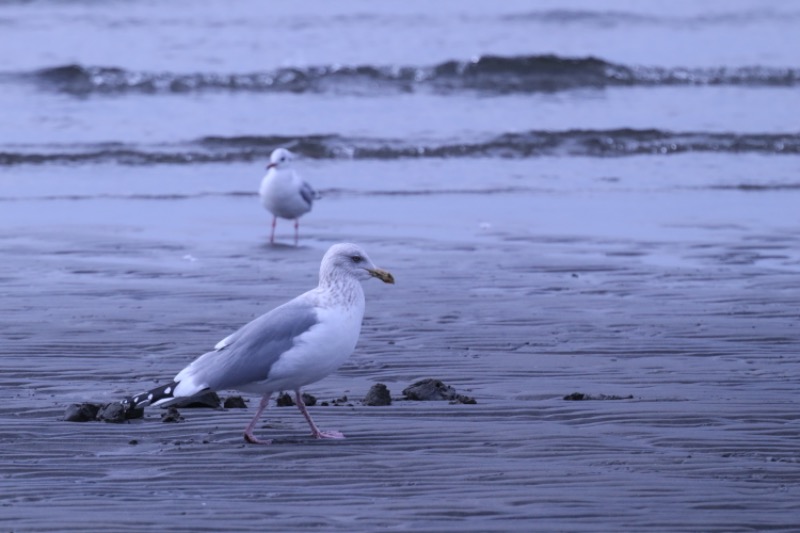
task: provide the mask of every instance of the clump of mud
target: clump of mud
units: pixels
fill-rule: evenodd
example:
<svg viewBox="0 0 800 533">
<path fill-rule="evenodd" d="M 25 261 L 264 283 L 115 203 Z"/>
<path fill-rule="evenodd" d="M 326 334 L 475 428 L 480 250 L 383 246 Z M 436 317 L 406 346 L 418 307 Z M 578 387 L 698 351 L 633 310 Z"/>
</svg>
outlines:
<svg viewBox="0 0 800 533">
<path fill-rule="evenodd" d="M 184 419 L 183 417 L 175 406 L 171 406 L 167 408 L 166 412 L 162 413 L 161 418 L 162 423 L 175 423 L 183 421 Z"/>
<path fill-rule="evenodd" d="M 578 392 L 574 392 L 563 397 L 564 400 L 571 401 L 581 401 L 604 400 L 622 400 L 633 399 L 633 395 L 624 396 L 612 395 L 603 395 L 605 394 L 592 395 Z"/>
<path fill-rule="evenodd" d="M 374 406 L 386 406 L 391 405 L 392 401 L 390 392 L 387 386 L 382 383 L 376 383 L 369 390 L 363 401 L 363 405 Z"/>
<path fill-rule="evenodd" d="M 327 401 L 323 401 L 319 404 L 322 406 L 341 406 L 343 405 L 352 407 L 353 405 L 348 398 L 346 394 L 341 397 Z"/>
<path fill-rule="evenodd" d="M 415 383 L 403 390 L 403 393 L 408 400 L 421 401 L 448 401 L 452 404 L 476 404 L 476 399 L 458 393 L 454 388 L 435 378 L 427 378 Z"/>
<path fill-rule="evenodd" d="M 130 420 L 144 417 L 144 408 L 133 409 L 130 404 L 121 402 L 113 402 L 105 404 L 86 402 L 78 404 L 71 404 L 65 410 L 63 420 L 69 422 L 78 422 L 101 421 L 112 423 L 124 423 Z M 209 392 L 194 397 L 179 401 L 171 405 L 169 409 L 174 409 L 176 414 L 178 408 L 210 408 L 214 409 L 227 408 L 243 408 L 247 406 L 242 396 L 232 396 L 225 399 L 224 404 L 216 393 Z M 172 416 L 168 410 L 162 417 Z M 163 420 L 172 422 L 178 420 Z"/>
<path fill-rule="evenodd" d="M 79 404 L 71 404 L 66 408 L 64 416 L 64 421 L 75 422 L 102 421 L 113 423 L 123 423 L 129 420 L 143 417 L 144 409 L 133 409 L 128 405 L 121 402 L 115 402 L 104 404 L 99 404 L 86 402 Z"/>
<path fill-rule="evenodd" d="M 235 408 L 246 408 L 247 406 L 245 400 L 240 396 L 231 396 L 226 398 L 223 404 L 224 409 Z"/>
<path fill-rule="evenodd" d="M 295 402 L 293 398 L 289 393 L 283 392 L 277 397 L 276 402 L 276 406 L 281 407 L 290 407 L 295 405 Z M 313 406 L 317 404 L 317 400 L 316 397 L 308 393 L 302 393 L 303 403 L 307 406 Z"/>
</svg>

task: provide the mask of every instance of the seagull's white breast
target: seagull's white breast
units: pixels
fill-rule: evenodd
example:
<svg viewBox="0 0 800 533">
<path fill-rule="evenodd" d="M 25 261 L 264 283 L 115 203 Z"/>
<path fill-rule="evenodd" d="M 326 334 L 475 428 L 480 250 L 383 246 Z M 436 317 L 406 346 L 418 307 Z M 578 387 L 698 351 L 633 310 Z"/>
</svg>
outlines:
<svg viewBox="0 0 800 533">
<path fill-rule="evenodd" d="M 274 215 L 283 218 L 294 219 L 310 211 L 310 206 L 303 197 L 301 193 L 303 182 L 293 169 L 277 169 L 273 168 L 268 171 L 261 184 L 259 192 L 263 206 Z"/>
</svg>

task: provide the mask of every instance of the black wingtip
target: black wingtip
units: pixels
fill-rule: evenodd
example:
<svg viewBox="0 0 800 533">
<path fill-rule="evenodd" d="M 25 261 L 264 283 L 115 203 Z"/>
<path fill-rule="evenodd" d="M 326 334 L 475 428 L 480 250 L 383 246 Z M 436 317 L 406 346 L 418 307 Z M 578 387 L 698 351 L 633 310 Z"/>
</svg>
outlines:
<svg viewBox="0 0 800 533">
<path fill-rule="evenodd" d="M 174 381 L 169 384 L 161 386 L 144 393 L 132 397 L 128 397 L 123 400 L 122 404 L 127 406 L 131 409 L 140 409 L 146 406 L 165 399 L 174 398 L 174 390 L 178 383 Z"/>
</svg>

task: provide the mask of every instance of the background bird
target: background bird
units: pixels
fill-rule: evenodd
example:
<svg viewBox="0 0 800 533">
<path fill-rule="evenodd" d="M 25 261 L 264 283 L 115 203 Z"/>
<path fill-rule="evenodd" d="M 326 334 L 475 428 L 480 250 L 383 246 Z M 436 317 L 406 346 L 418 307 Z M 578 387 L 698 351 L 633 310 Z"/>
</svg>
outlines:
<svg viewBox="0 0 800 533">
<path fill-rule="evenodd" d="M 359 337 L 365 306 L 365 298 L 360 282 L 375 276 L 386 283 L 394 283 L 394 277 L 388 272 L 376 267 L 361 247 L 348 243 L 332 245 L 322 259 L 317 287 L 255 319 L 218 343 L 213 350 L 199 357 L 176 375 L 173 382 L 124 401 L 125 406 L 136 409 L 150 404 L 166 406 L 178 400 L 209 391 L 233 389 L 262 395 L 260 405 L 244 433 L 245 440 L 252 443 L 271 443 L 255 438 L 253 430 L 274 392 L 294 390 L 297 404 L 309 424 L 314 438 L 344 438 L 340 432 L 322 432 L 315 424 L 302 400 L 301 388 L 323 378 L 337 369 L 352 353 Z"/>
<path fill-rule="evenodd" d="M 284 148 L 278 148 L 272 152 L 267 169 L 267 173 L 262 180 L 259 192 L 262 204 L 273 216 L 270 239 L 270 243 L 274 244 L 275 230 L 278 217 L 287 219 L 294 220 L 295 236 L 295 247 L 299 243 L 299 217 L 310 211 L 314 200 L 321 196 L 306 182 L 301 179 L 291 166 L 291 162 L 294 156 L 290 151 Z"/>
</svg>

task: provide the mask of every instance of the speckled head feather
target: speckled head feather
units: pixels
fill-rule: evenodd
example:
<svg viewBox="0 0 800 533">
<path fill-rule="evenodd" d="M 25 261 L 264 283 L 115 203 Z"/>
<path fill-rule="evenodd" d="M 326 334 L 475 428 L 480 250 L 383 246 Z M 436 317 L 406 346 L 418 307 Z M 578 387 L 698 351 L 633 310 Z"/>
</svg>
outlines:
<svg viewBox="0 0 800 533">
<path fill-rule="evenodd" d="M 371 277 L 376 277 L 387 283 L 394 284 L 394 277 L 386 271 L 378 268 L 360 246 L 350 243 L 340 243 L 329 248 L 321 263 L 320 270 L 320 284 L 329 284 L 339 280 L 350 278 L 363 282 Z"/>
</svg>

